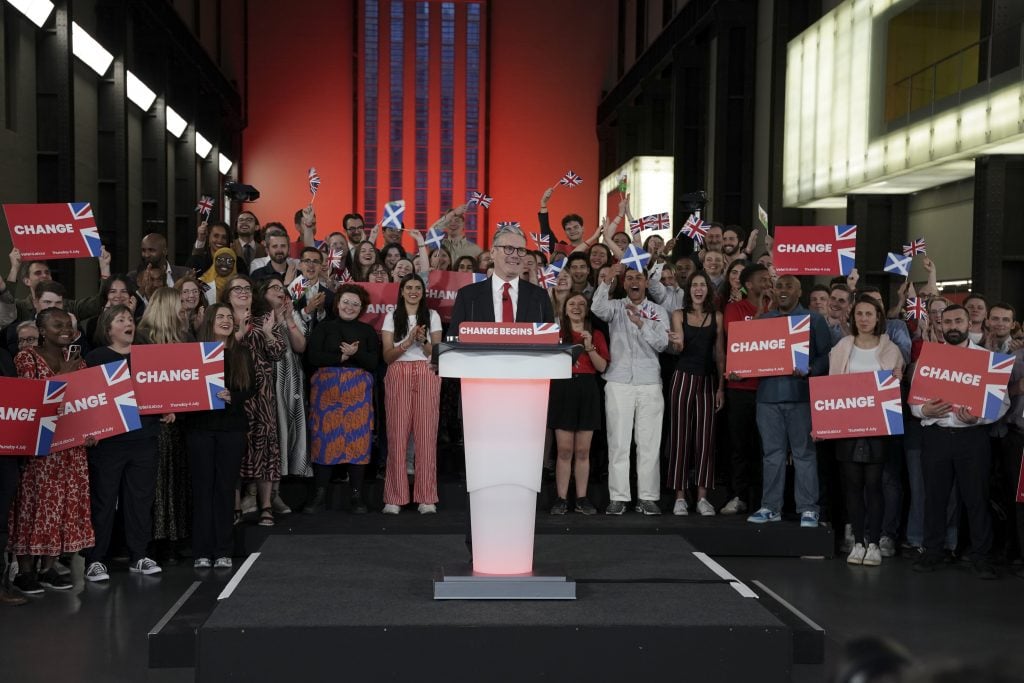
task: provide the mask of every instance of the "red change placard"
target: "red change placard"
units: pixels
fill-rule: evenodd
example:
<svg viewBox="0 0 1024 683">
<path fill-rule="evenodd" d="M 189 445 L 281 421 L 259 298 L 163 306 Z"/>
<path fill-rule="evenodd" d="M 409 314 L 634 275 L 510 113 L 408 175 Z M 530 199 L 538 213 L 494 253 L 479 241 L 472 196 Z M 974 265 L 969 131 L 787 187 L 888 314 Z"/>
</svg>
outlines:
<svg viewBox="0 0 1024 683">
<path fill-rule="evenodd" d="M 358 284 L 368 292 L 370 301 L 360 320 L 370 325 L 379 333 L 387 315 L 395 309 L 398 295 L 398 283 L 363 283 Z"/>
<path fill-rule="evenodd" d="M 467 285 L 487 279 L 485 275 L 477 273 L 456 272 L 448 271 L 430 271 L 426 298 L 429 307 L 437 311 L 443 323 L 450 322 L 456 296 L 459 289 Z"/>
<path fill-rule="evenodd" d="M 131 431 L 141 427 L 131 376 L 126 361 L 118 361 L 54 377 L 54 379 L 66 382 L 63 401 L 59 407 L 57 424 L 50 451 L 58 451 L 84 444 L 87 436 L 94 436 L 99 440 Z"/>
<path fill-rule="evenodd" d="M 91 205 L 87 202 L 53 204 L 4 204 L 4 209 L 13 244 L 20 251 L 22 262 L 32 259 L 59 259 L 89 257 L 99 257 L 102 248 Z"/>
<path fill-rule="evenodd" d="M 833 226 L 776 226 L 774 236 L 773 265 L 777 275 L 848 275 L 855 266 L 856 240 L 857 225 L 835 225 Z"/>
<path fill-rule="evenodd" d="M 810 315 L 764 318 L 747 321 L 735 321 L 729 324 L 726 370 L 726 375 L 734 373 L 742 378 L 779 376 L 792 374 L 795 369 L 807 373 L 809 364 L 809 349 Z"/>
<path fill-rule="evenodd" d="M 151 345 L 137 345 L 132 347 L 132 370 L 136 401 L 141 415 L 224 409 L 224 403 L 217 395 L 224 387 L 224 344 L 219 342 L 201 342 L 195 343 Z"/>
<path fill-rule="evenodd" d="M 3 427 L 0 437 L 0 456 L 23 456 L 48 455 L 56 426 L 58 409 L 63 399 L 65 382 L 58 379 L 42 380 L 0 377 L 0 423 Z"/>
<path fill-rule="evenodd" d="M 922 404 L 937 398 L 956 407 L 965 406 L 974 415 L 991 420 L 998 419 L 1014 362 L 1014 356 L 978 349 L 927 342 L 923 346 L 913 375 L 908 404 Z"/>
<path fill-rule="evenodd" d="M 813 436 L 822 439 L 832 439 L 879 436 L 903 434 L 903 421 L 900 388 L 900 382 L 889 371 L 871 372 L 811 377 L 809 384 Z"/>
<path fill-rule="evenodd" d="M 557 323 L 504 323 L 482 322 L 464 322 L 459 327 L 459 342 L 464 343 L 526 344 L 558 344 L 560 335 L 560 329 Z"/>
</svg>

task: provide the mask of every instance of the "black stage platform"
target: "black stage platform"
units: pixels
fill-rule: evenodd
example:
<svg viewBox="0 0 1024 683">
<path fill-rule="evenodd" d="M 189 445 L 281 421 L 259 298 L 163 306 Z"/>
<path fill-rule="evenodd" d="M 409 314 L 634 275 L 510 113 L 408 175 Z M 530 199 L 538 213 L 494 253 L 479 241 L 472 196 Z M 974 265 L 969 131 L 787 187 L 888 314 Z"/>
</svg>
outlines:
<svg viewBox="0 0 1024 683">
<path fill-rule="evenodd" d="M 749 588 L 721 576 L 694 554 L 694 548 L 678 536 L 634 535 L 539 535 L 536 544 L 537 563 L 562 564 L 569 576 L 579 582 L 576 602 L 433 601 L 431 579 L 438 565 L 467 558 L 462 535 L 359 534 L 306 536 L 278 534 L 266 539 L 258 557 L 228 597 L 222 599 L 197 634 L 196 681 L 244 680 L 249 681 L 320 680 L 356 676 L 371 680 L 421 681 L 634 680 L 675 673 L 700 680 L 788 681 L 793 661 L 793 631 L 763 606 Z"/>
</svg>

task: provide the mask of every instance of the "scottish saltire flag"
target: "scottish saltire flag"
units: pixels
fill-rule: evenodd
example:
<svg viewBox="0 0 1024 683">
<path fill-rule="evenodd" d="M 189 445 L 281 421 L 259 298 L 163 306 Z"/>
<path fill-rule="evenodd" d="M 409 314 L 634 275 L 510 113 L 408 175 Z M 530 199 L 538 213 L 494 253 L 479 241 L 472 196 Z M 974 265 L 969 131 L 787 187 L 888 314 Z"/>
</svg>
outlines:
<svg viewBox="0 0 1024 683">
<path fill-rule="evenodd" d="M 573 188 L 579 185 L 583 182 L 581 177 L 576 174 L 571 169 L 560 179 L 559 183 L 569 188 Z"/>
<path fill-rule="evenodd" d="M 908 320 L 913 319 L 922 320 L 928 317 L 927 312 L 926 305 L 923 299 L 918 297 L 906 298 L 905 305 L 905 310 L 904 317 Z"/>
<path fill-rule="evenodd" d="M 435 227 L 429 230 L 424 240 L 425 244 L 428 248 L 435 249 L 440 248 L 441 245 L 446 236 L 445 232 L 439 228 Z"/>
<path fill-rule="evenodd" d="M 986 379 L 990 382 L 994 380 L 999 383 L 986 383 L 984 406 L 982 417 L 993 421 L 998 419 L 1004 398 L 1007 392 L 1010 376 L 1015 360 L 1015 356 L 994 352 L 990 352 Z"/>
<path fill-rule="evenodd" d="M 669 213 L 665 212 L 661 213 L 645 216 L 640 219 L 641 229 L 662 230 L 671 228 Z"/>
<path fill-rule="evenodd" d="M 215 202 L 214 198 L 206 195 L 202 195 L 195 209 L 196 212 L 205 220 L 209 218 L 212 212 Z"/>
<path fill-rule="evenodd" d="M 565 264 L 565 260 L 563 259 L 550 263 L 546 268 L 552 270 L 556 276 L 563 270 Z"/>
<path fill-rule="evenodd" d="M 389 202 L 384 205 L 384 216 L 381 222 L 382 227 L 388 227 L 402 229 L 402 225 L 405 208 L 405 203 L 403 199 Z"/>
<path fill-rule="evenodd" d="M 909 274 L 909 268 L 913 258 L 890 252 L 887 255 L 884 267 L 884 271 L 893 274 L 905 277 Z"/>
<path fill-rule="evenodd" d="M 477 204 L 485 208 L 489 208 L 494 197 L 491 197 L 482 192 L 474 191 L 468 203 L 471 204 Z"/>
<path fill-rule="evenodd" d="M 904 433 L 902 400 L 897 392 L 896 397 L 882 402 L 882 411 L 884 416 L 888 435 L 900 435 Z M 895 378 L 890 370 L 875 371 L 876 386 L 879 391 L 892 390 L 899 392 L 900 388 L 900 381 Z"/>
<path fill-rule="evenodd" d="M 926 241 L 922 238 L 912 240 L 909 244 L 904 244 L 902 249 L 903 255 L 912 257 L 919 254 L 924 255 L 926 254 Z"/>
<path fill-rule="evenodd" d="M 549 235 L 538 233 L 530 233 L 530 236 L 537 245 L 539 250 L 545 254 L 551 254 L 550 239 Z"/>
<path fill-rule="evenodd" d="M 318 191 L 321 181 L 318 171 L 315 167 L 310 167 L 308 170 L 308 175 L 309 189 L 312 197 L 315 197 Z"/>
<path fill-rule="evenodd" d="M 625 251 L 620 262 L 628 268 L 643 272 L 645 268 L 651 259 L 651 255 L 636 245 L 630 244 Z"/>
<path fill-rule="evenodd" d="M 681 230 L 680 234 L 690 238 L 697 244 L 703 244 L 708 232 L 709 228 L 708 224 L 704 223 L 701 219 L 692 214 L 688 218 Z"/>
<path fill-rule="evenodd" d="M 804 374 L 808 373 L 809 369 L 809 341 L 799 341 L 791 344 L 791 351 L 794 368 Z M 789 333 L 794 334 L 804 332 L 809 332 L 811 328 L 810 315 L 799 315 L 797 316 L 788 316 Z"/>
<path fill-rule="evenodd" d="M 498 221 L 497 224 L 497 229 L 510 228 L 521 228 L 521 223 L 518 221 Z"/>
</svg>

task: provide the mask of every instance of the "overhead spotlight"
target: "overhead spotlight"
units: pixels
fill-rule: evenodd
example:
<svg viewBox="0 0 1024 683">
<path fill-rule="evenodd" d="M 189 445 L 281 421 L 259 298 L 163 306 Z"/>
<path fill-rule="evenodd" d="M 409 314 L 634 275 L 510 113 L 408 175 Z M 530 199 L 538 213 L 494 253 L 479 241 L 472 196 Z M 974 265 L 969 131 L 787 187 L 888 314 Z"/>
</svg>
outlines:
<svg viewBox="0 0 1024 683">
<path fill-rule="evenodd" d="M 227 157 L 221 153 L 219 155 L 219 170 L 222 175 L 227 175 L 230 171 L 234 163 Z"/>
<path fill-rule="evenodd" d="M 187 122 L 174 109 L 167 105 L 166 110 L 166 128 L 175 138 L 180 138 L 187 126 Z"/>
<path fill-rule="evenodd" d="M 55 7 L 49 0 L 8 0 L 10 4 L 23 14 L 40 28 L 44 25 Z"/>
<path fill-rule="evenodd" d="M 144 111 L 148 111 L 156 98 L 156 94 L 149 88 L 136 76 L 128 69 L 126 79 L 127 97 Z"/>
<path fill-rule="evenodd" d="M 205 159 L 209 154 L 212 148 L 212 143 L 211 143 L 197 131 L 195 136 L 196 154 L 200 157 Z"/>
<path fill-rule="evenodd" d="M 72 21 L 72 50 L 74 55 L 80 59 L 96 72 L 99 76 L 103 76 L 109 68 L 113 60 L 113 55 L 105 49 L 83 29 L 76 23 Z"/>
</svg>

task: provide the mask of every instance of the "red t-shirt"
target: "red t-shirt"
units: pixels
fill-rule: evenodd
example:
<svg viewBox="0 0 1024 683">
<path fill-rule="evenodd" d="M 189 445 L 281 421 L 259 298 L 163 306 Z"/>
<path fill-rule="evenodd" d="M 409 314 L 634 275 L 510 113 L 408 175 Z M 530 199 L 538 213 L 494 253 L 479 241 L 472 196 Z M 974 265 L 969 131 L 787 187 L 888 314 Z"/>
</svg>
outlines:
<svg viewBox="0 0 1024 683">
<path fill-rule="evenodd" d="M 730 302 L 726 305 L 723 317 L 723 324 L 725 328 L 726 340 L 726 348 L 728 348 L 728 328 L 730 322 L 752 320 L 756 315 L 757 311 L 757 307 L 746 299 L 738 301 Z M 758 379 L 744 379 L 737 381 L 727 381 L 726 387 L 730 389 L 751 390 L 756 392 L 758 384 Z"/>
<path fill-rule="evenodd" d="M 597 370 L 594 366 L 589 354 L 582 351 L 573 367 L 573 374 L 597 374 Z M 598 330 L 592 330 L 592 339 L 596 352 L 607 362 L 610 360 L 610 356 L 606 341 L 602 333 Z M 572 331 L 572 341 L 576 344 L 583 344 L 583 339 L 582 334 Z"/>
</svg>

